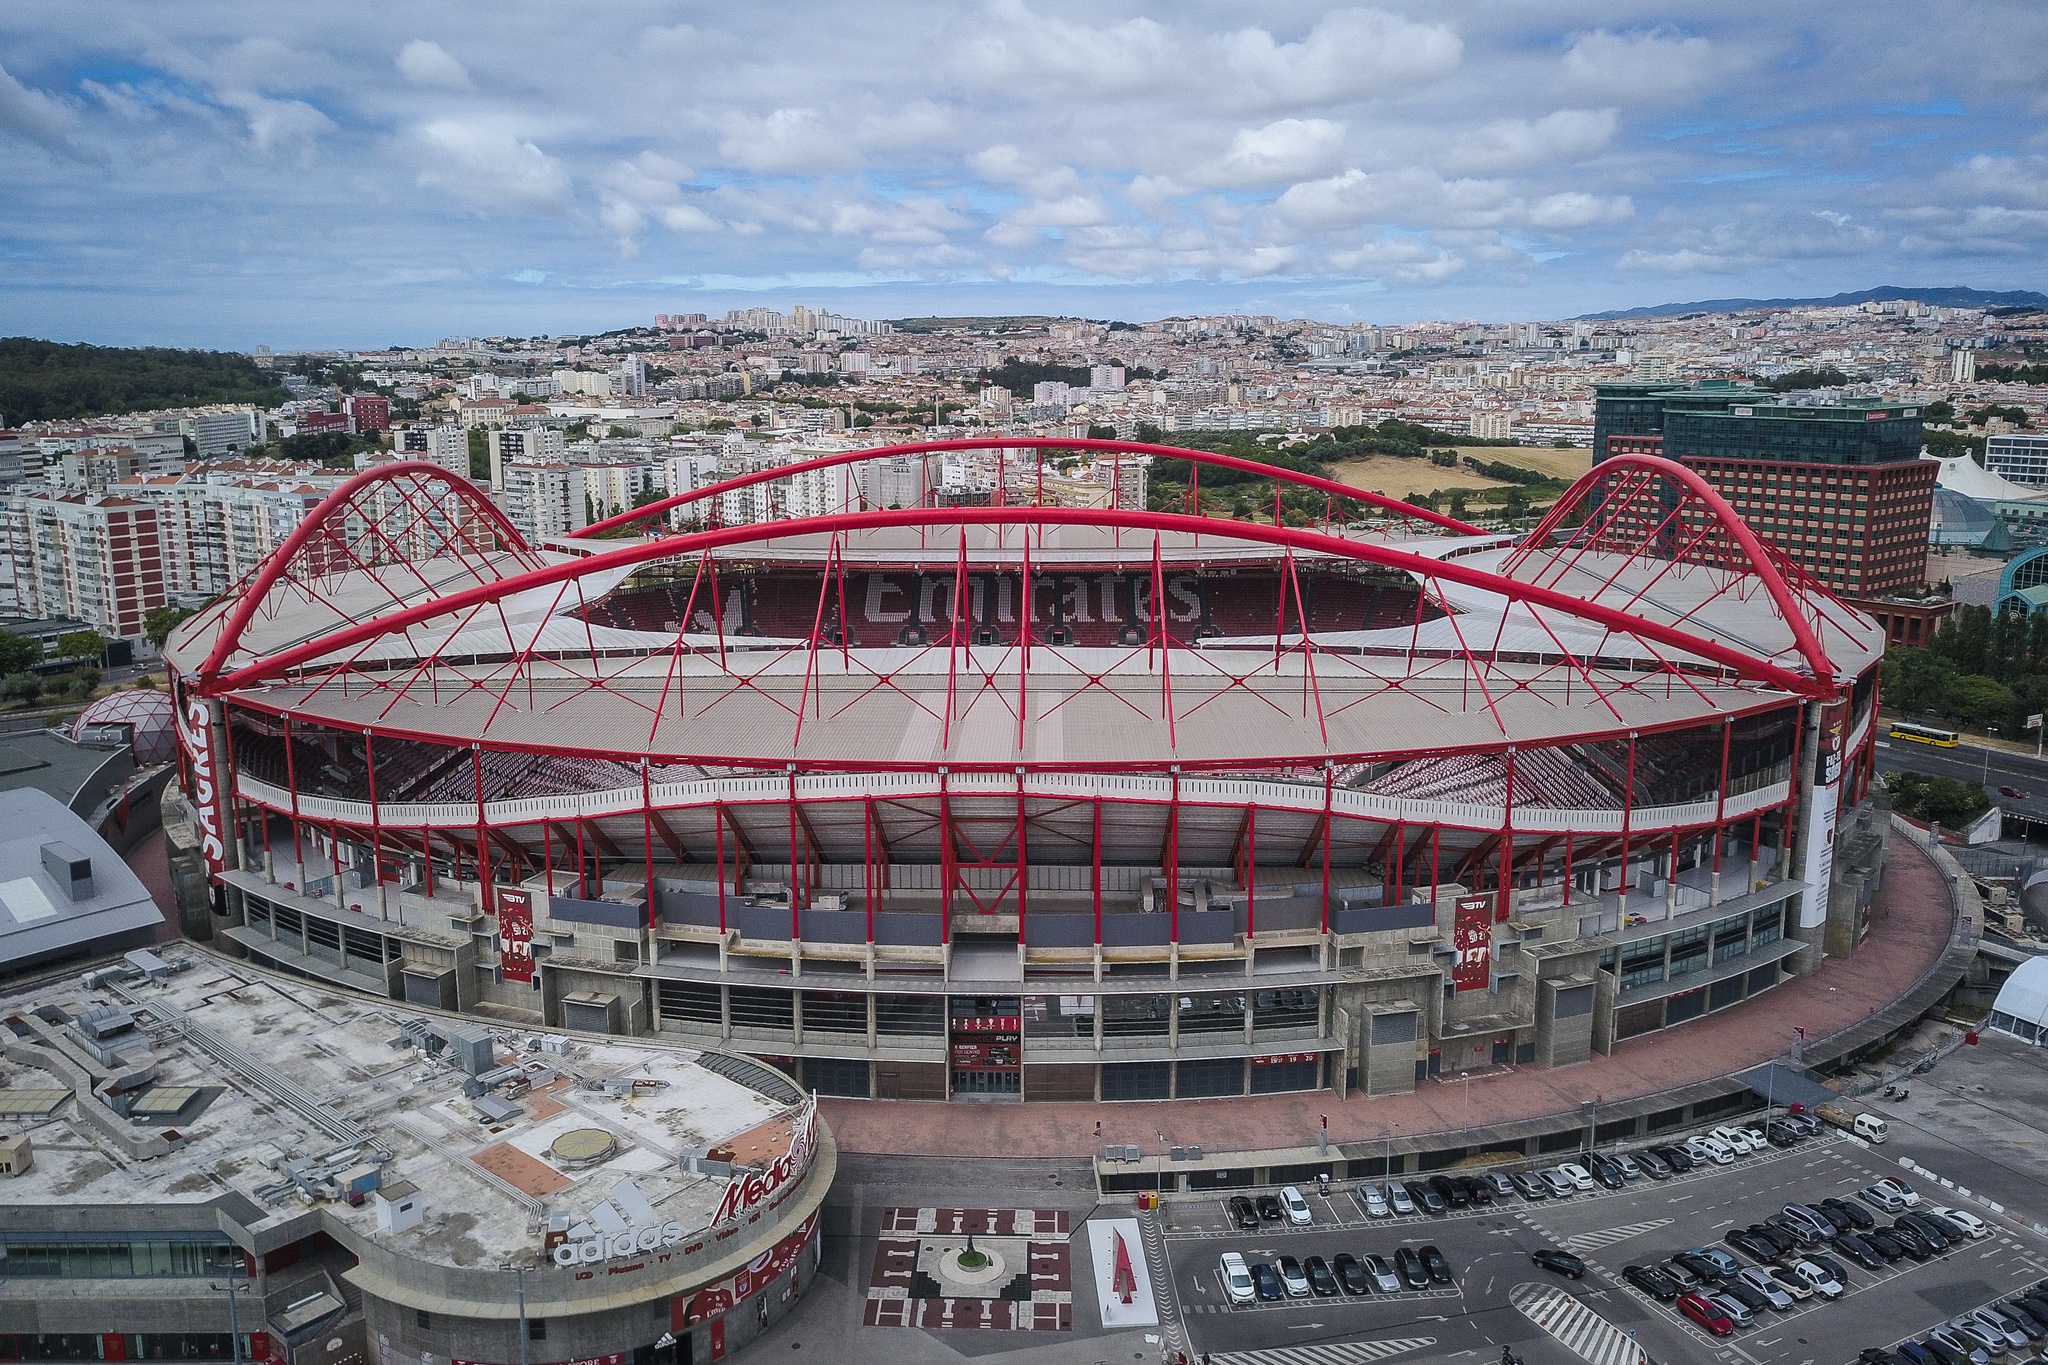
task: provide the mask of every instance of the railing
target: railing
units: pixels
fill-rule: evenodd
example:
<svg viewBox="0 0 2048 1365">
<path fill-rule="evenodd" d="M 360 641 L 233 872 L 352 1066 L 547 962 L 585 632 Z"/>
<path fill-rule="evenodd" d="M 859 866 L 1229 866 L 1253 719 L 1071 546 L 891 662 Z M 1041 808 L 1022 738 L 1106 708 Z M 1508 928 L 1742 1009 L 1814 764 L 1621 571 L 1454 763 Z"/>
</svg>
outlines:
<svg viewBox="0 0 2048 1365">
<path fill-rule="evenodd" d="M 235 786 L 241 798 L 279 812 L 297 811 L 304 819 L 367 827 L 474 829 L 480 816 L 477 803 L 378 803 L 373 822 L 372 803 L 300 794 L 295 803 L 288 790 L 240 772 Z M 1506 806 L 1404 798 L 1337 787 L 1326 796 L 1333 813 L 1355 819 L 1493 831 L 1510 822 Z M 636 814 L 643 809 L 643 791 L 636 786 L 602 791 L 484 801 L 482 819 L 492 827 Z M 1185 805 L 1247 806 L 1321 814 L 1327 790 L 1319 784 L 1266 779 L 1185 777 L 1178 782 L 1178 800 Z M 1022 776 L 1023 795 L 1066 800 L 1095 798 L 1162 805 L 1175 797 L 1173 779 L 1150 775 L 1041 772 Z M 796 775 L 793 788 L 798 802 L 885 798 L 937 798 L 942 780 L 934 771 Z M 1713 797 L 1675 805 L 1636 808 L 1626 814 L 1628 830 L 1645 833 L 1713 825 L 1718 811 L 1729 820 L 1784 803 L 1791 792 L 1788 779 L 1717 801 Z M 750 775 L 656 784 L 648 792 L 656 809 L 783 801 L 791 794 L 791 779 L 783 775 Z M 1511 812 L 1515 830 L 1533 833 L 1621 833 L 1625 824 L 1621 809 L 1563 809 L 1518 805 Z M 1006 773 L 968 772 L 948 775 L 944 787 L 949 796 L 1016 796 L 1020 778 Z"/>
</svg>

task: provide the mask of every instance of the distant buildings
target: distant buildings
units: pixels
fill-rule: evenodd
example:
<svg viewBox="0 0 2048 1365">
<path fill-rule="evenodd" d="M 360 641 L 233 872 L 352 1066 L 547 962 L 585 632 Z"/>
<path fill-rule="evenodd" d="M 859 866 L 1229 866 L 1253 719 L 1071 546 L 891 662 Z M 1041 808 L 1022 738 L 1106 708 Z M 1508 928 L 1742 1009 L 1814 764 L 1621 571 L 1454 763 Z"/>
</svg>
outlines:
<svg viewBox="0 0 2048 1365">
<path fill-rule="evenodd" d="M 2029 432 L 2009 432 L 1990 435 L 1986 440 L 1984 465 L 1987 470 L 2017 484 L 2048 487 L 2048 435 Z"/>
<path fill-rule="evenodd" d="M 146 502 L 116 494 L 51 494 L 18 498 L 1 513 L 20 614 L 31 617 L 71 617 L 110 638 L 140 638 L 147 612 L 166 605 L 161 526 L 158 508 Z"/>
</svg>

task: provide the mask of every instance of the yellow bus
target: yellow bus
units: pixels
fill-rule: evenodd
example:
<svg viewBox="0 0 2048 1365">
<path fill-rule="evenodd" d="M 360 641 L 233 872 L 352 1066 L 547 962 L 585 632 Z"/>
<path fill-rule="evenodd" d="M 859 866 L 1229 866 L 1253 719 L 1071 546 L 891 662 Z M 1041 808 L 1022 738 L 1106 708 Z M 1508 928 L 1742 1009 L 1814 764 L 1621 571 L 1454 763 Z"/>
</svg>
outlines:
<svg viewBox="0 0 2048 1365">
<path fill-rule="evenodd" d="M 1890 739 L 1911 741 L 1941 747 L 1957 747 L 1959 737 L 1957 732 L 1904 722 L 1893 722 L 1888 732 Z"/>
</svg>

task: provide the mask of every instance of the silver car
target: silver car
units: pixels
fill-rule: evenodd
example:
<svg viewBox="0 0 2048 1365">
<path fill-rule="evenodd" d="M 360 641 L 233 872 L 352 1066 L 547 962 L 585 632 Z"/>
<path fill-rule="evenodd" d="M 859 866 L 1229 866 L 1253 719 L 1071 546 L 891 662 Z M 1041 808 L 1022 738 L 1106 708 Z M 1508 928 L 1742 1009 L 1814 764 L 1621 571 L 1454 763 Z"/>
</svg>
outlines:
<svg viewBox="0 0 2048 1365">
<path fill-rule="evenodd" d="M 1552 1197 L 1562 1199 L 1571 1197 L 1575 1191 L 1575 1185 L 1562 1171 L 1555 1169 L 1542 1169 L 1535 1174 L 1543 1181 Z"/>
<path fill-rule="evenodd" d="M 1955 1319 L 1951 1323 L 1967 1321 L 1977 1324 L 1988 1335 L 1996 1337 L 2006 1346 L 2024 1351 L 2028 1346 L 2028 1340 L 2024 1333 L 2013 1327 L 2009 1326 L 1985 1309 L 1979 1309 L 1966 1317 Z"/>
<path fill-rule="evenodd" d="M 1383 1191 L 1376 1185 L 1367 1183 L 1359 1186 L 1356 1192 L 1356 1198 L 1363 1210 L 1369 1218 L 1381 1218 L 1389 1216 L 1391 1211 L 1389 1203 Z"/>
<path fill-rule="evenodd" d="M 1362 1263 L 1377 1292 L 1389 1294 L 1401 1293 L 1402 1286 L 1399 1279 L 1384 1257 L 1377 1254 L 1368 1254 L 1362 1258 Z"/>
<path fill-rule="evenodd" d="M 1737 1278 L 1745 1285 L 1767 1299 L 1772 1309 L 1781 1312 L 1790 1312 L 1796 1304 L 1792 1295 L 1770 1275 L 1755 1267 L 1749 1267 L 1738 1272 Z"/>
<path fill-rule="evenodd" d="M 1388 1181 L 1384 1187 L 1385 1198 L 1395 1214 L 1410 1215 L 1416 1212 L 1415 1202 L 1398 1182 Z"/>
<path fill-rule="evenodd" d="M 1731 1295 L 1718 1291 L 1699 1291 L 1703 1297 L 1732 1321 L 1739 1328 L 1748 1328 L 1754 1325 L 1754 1315 L 1746 1305 Z"/>
</svg>

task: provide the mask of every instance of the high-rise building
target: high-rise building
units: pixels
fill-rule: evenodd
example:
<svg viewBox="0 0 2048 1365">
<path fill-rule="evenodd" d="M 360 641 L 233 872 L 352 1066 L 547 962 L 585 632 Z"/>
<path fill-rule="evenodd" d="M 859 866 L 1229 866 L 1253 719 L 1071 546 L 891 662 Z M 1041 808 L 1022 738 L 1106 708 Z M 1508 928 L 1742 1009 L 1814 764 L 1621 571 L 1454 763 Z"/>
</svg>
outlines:
<svg viewBox="0 0 2048 1365">
<path fill-rule="evenodd" d="M 2048 487 L 2048 434 L 2028 432 L 2006 432 L 1987 436 L 1984 464 L 1986 469 L 2015 483 L 2036 487 Z"/>
<path fill-rule="evenodd" d="M 1125 386 L 1126 378 L 1125 367 L 1118 365 L 1096 365 L 1091 367 L 1090 376 L 1090 387 L 1097 392 L 1109 392 L 1122 390 Z"/>
<path fill-rule="evenodd" d="M 1596 459 L 1629 453 L 1661 454 L 1695 470 L 1733 504 L 1746 522 L 1827 588 L 1848 598 L 1873 598 L 1919 586 L 1924 579 L 1937 463 L 1920 459 L 1922 424 L 1917 407 L 1890 403 L 1788 404 L 1771 393 L 1719 380 L 1682 388 L 1634 383 L 1596 385 Z"/>
<path fill-rule="evenodd" d="M 491 486 L 494 490 L 506 490 L 505 469 L 514 462 L 541 463 L 560 462 L 564 457 L 564 443 L 561 431 L 551 427 L 494 427 L 486 434 Z M 467 473 L 465 456 L 465 466 L 460 472 Z"/>
<path fill-rule="evenodd" d="M 378 395 L 351 395 L 343 398 L 343 412 L 348 417 L 352 430 L 357 433 L 379 430 L 388 430 L 390 425 L 390 400 Z"/>
<path fill-rule="evenodd" d="M 644 357 L 637 353 L 631 353 L 622 358 L 619 369 L 624 396 L 635 397 L 645 396 L 646 391 L 646 366 Z"/>
<path fill-rule="evenodd" d="M 1976 355 L 1973 349 L 1964 348 L 1952 351 L 1950 379 L 1956 383 L 1968 383 L 1976 381 Z"/>
<path fill-rule="evenodd" d="M 19 496 L 0 516 L 6 527 L 20 613 L 35 618 L 65 617 L 79 620 L 111 639 L 142 637 L 146 613 L 166 604 L 158 508 L 121 495 Z"/>
<path fill-rule="evenodd" d="M 182 433 L 192 439 L 201 458 L 212 458 L 247 448 L 259 442 L 261 428 L 255 407 L 236 407 L 221 410 L 201 412 L 181 420 Z"/>
<path fill-rule="evenodd" d="M 558 463 L 514 463 L 503 467 L 501 503 L 509 520 L 532 545 L 589 525 L 586 478 L 582 469 Z"/>
<path fill-rule="evenodd" d="M 431 426 L 417 425 L 403 428 L 396 437 L 395 444 L 399 454 L 439 465 L 453 472 L 467 476 L 470 471 L 467 436 L 460 427 L 448 424 Z"/>
</svg>

